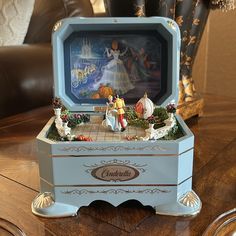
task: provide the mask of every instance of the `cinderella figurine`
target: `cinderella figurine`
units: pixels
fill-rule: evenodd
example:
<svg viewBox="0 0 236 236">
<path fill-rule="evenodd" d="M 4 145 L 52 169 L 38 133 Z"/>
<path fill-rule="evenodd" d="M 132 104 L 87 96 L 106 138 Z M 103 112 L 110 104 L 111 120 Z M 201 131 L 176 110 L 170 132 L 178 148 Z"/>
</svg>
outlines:
<svg viewBox="0 0 236 236">
<path fill-rule="evenodd" d="M 123 53 L 122 54 L 118 48 L 118 42 L 114 40 L 113 42 L 112 40 L 112 48 L 110 49 L 106 48 L 106 53 L 108 58 L 112 57 L 114 58 L 110 61 L 108 63 L 104 68 L 103 74 L 101 79 L 95 87 L 95 89 L 99 87 L 100 84 L 104 84 L 104 85 L 108 84 L 115 90 L 122 94 L 126 94 L 129 90 L 134 89 L 134 87 L 130 80 L 127 72 L 122 60 L 119 59 L 119 57 L 125 55 L 126 51 L 127 53 L 127 47 Z"/>
<path fill-rule="evenodd" d="M 102 124 L 104 127 L 108 127 L 111 130 L 115 132 L 120 131 L 124 132 L 126 125 L 127 127 L 127 121 L 122 117 L 118 114 L 118 109 L 114 107 L 117 101 L 117 99 L 116 99 L 114 104 L 113 99 L 114 98 L 110 95 L 109 94 L 108 99 L 106 113 L 106 117 L 103 121 Z M 118 99 L 122 100 L 119 98 L 118 98 Z M 121 120 L 122 118 L 122 122 Z"/>
</svg>

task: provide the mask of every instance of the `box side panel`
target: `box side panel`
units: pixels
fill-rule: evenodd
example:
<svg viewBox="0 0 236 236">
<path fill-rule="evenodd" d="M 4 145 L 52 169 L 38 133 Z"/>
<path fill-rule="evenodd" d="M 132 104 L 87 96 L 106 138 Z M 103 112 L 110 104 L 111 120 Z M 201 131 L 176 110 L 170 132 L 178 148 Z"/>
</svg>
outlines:
<svg viewBox="0 0 236 236">
<path fill-rule="evenodd" d="M 51 117 L 51 118 L 43 128 L 39 134 L 38 133 L 37 140 L 43 141 L 41 142 L 44 143 L 52 144 L 55 143 L 51 140 L 47 138 L 47 135 L 53 123 L 55 118 L 53 117 Z"/>
<path fill-rule="evenodd" d="M 52 196 L 55 196 L 55 187 L 46 181 L 41 178 L 40 179 L 40 192 L 42 193 L 46 192 L 50 192 L 54 195 Z"/>
<path fill-rule="evenodd" d="M 52 158 L 48 157 L 50 156 L 49 153 L 48 153 L 41 151 L 37 153 L 37 155 L 39 162 L 39 172 L 40 178 L 44 179 L 45 180 L 50 183 L 52 183 L 54 182 L 53 175 L 53 169 Z"/>
<path fill-rule="evenodd" d="M 187 179 L 188 178 L 192 176 L 193 166 L 193 149 L 190 150 L 182 154 L 178 160 L 178 183 L 180 183 Z"/>
<path fill-rule="evenodd" d="M 193 148 L 194 146 L 194 136 L 192 135 L 193 136 L 189 136 L 184 139 L 183 138 L 180 142 L 179 140 L 179 152 L 182 153 L 187 151 Z"/>
<path fill-rule="evenodd" d="M 37 152 L 41 153 L 39 152 L 41 152 L 49 156 L 51 155 L 51 144 L 47 142 L 47 140 L 45 141 L 40 138 L 37 137 L 37 145 L 36 149 L 37 147 Z"/>
<path fill-rule="evenodd" d="M 190 178 L 189 179 L 185 181 L 181 184 L 177 186 L 177 199 L 183 195 L 184 194 L 188 192 L 192 191 L 192 177 Z"/>
<path fill-rule="evenodd" d="M 188 127 L 183 120 L 179 115 L 176 115 L 177 120 L 179 123 L 184 133 L 184 136 L 177 140 L 176 140 L 179 144 L 179 153 L 182 153 L 194 147 L 194 136 L 190 129 Z"/>
<path fill-rule="evenodd" d="M 54 143 L 54 142 L 46 138 L 48 132 L 54 120 L 53 116 L 44 127 L 38 135 L 36 139 L 37 149 L 37 156 L 39 163 L 39 173 L 41 178 L 43 178 L 49 182 L 53 182 L 53 173 L 52 162 L 51 158 L 49 158 L 51 155 L 51 144 Z"/>
</svg>

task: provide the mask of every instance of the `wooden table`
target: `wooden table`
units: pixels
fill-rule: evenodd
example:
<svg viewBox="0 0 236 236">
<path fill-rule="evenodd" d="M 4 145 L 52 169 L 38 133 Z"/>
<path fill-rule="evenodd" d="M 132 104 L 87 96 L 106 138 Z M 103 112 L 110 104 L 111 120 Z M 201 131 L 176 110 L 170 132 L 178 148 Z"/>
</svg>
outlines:
<svg viewBox="0 0 236 236">
<path fill-rule="evenodd" d="M 159 235 L 178 236 L 201 235 L 216 217 L 225 212 L 236 207 L 236 99 L 206 95 L 204 113 L 201 118 L 195 118 L 187 122 L 189 126 L 195 135 L 195 149 L 193 183 L 193 188 L 202 200 L 203 206 L 200 214 L 194 217 L 172 217 L 155 215 L 154 210 L 150 207 L 145 207 L 135 200 L 124 203 L 118 207 L 114 207 L 107 203 L 99 201 L 93 203 L 86 207 L 82 207 L 76 217 L 56 219 L 45 219 L 34 216 L 31 212 L 31 203 L 39 190 L 39 176 L 35 142 L 36 136 L 52 114 L 51 107 L 46 107 L 15 116 L 0 120 L 0 217 L 12 222 L 30 236 L 53 235 L 59 236 L 80 235 L 143 235 Z M 232 227 L 227 232 L 231 235 L 236 232 L 236 228 Z"/>
</svg>

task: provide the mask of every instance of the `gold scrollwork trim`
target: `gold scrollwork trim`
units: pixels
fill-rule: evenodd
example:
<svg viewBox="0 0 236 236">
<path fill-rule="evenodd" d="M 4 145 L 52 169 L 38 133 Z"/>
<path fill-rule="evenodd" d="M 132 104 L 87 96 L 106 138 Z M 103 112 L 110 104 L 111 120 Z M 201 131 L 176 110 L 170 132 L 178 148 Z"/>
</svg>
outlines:
<svg viewBox="0 0 236 236">
<path fill-rule="evenodd" d="M 168 20 L 167 22 L 170 27 L 174 30 L 176 30 L 176 27 L 174 23 L 172 22 L 174 21 L 170 21 Z"/>
<path fill-rule="evenodd" d="M 154 189 L 145 189 L 135 190 L 117 189 L 99 190 L 94 190 L 80 189 L 82 190 L 77 189 L 64 191 L 61 191 L 62 194 L 72 195 L 73 194 L 81 195 L 86 194 L 116 194 L 114 195 L 121 194 L 130 194 L 134 193 L 143 194 L 151 194 L 168 193 L 172 191 L 168 190 L 163 190 L 156 188 Z"/>
<path fill-rule="evenodd" d="M 97 146 L 93 147 L 91 146 L 73 146 L 65 147 L 58 149 L 61 151 L 67 152 L 68 151 L 80 152 L 87 151 L 111 151 L 115 152 L 124 151 L 143 151 L 147 150 L 156 151 L 166 151 L 168 150 L 157 145 L 153 146 L 149 146 L 137 147 L 117 146 L 99 147 Z"/>
</svg>

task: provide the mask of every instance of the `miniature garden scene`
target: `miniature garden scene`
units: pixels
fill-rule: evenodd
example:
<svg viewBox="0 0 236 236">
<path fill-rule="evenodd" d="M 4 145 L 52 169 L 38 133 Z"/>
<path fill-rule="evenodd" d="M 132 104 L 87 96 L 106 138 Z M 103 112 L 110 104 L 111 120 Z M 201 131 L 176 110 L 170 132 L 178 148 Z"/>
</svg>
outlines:
<svg viewBox="0 0 236 236">
<path fill-rule="evenodd" d="M 101 115 L 93 115 L 73 113 L 63 108 L 61 101 L 58 97 L 53 100 L 53 105 L 55 116 L 55 121 L 48 133 L 48 138 L 55 141 L 125 141 L 123 140 L 132 141 L 141 141 L 156 140 L 160 139 L 165 140 L 174 140 L 184 136 L 183 132 L 174 115 L 176 110 L 175 105 L 170 103 L 165 107 L 156 107 L 148 97 L 146 93 L 134 106 L 125 106 L 125 100 L 117 95 L 113 98 L 113 96 L 109 94 L 107 101 L 105 114 Z"/>
</svg>

